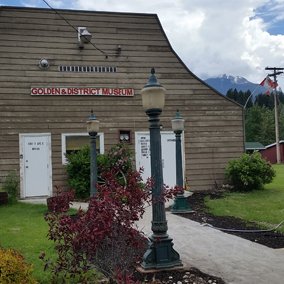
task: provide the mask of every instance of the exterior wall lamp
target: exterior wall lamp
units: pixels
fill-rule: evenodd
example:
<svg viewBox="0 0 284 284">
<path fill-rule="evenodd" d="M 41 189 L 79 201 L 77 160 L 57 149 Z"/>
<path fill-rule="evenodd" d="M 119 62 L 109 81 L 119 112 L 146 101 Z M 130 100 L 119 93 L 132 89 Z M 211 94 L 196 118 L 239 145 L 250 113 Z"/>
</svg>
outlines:
<svg viewBox="0 0 284 284">
<path fill-rule="evenodd" d="M 91 114 L 88 121 L 86 122 L 87 126 L 87 131 L 90 137 L 90 196 L 92 197 L 96 196 L 97 191 L 96 187 L 97 183 L 97 159 L 96 144 L 96 140 L 97 134 L 99 131 L 99 122 L 96 118 L 96 117 L 91 110 Z"/>
<path fill-rule="evenodd" d="M 172 239 L 168 236 L 167 231 L 168 230 L 165 209 L 165 203 L 163 197 L 163 188 L 164 190 L 163 179 L 162 161 L 161 150 L 161 141 L 159 117 L 162 112 L 165 102 L 165 95 L 166 89 L 159 84 L 155 75 L 155 69 L 152 68 L 150 77 L 147 83 L 141 91 L 142 101 L 143 107 L 147 115 L 150 124 L 149 128 L 150 132 L 151 170 L 151 176 L 153 180 L 152 195 L 152 226 L 151 228 L 153 233 L 150 237 L 149 246 L 143 257 L 141 267 L 146 270 L 153 269 L 162 269 L 178 267 L 182 266 L 179 254 L 173 249 L 173 244 Z"/>
<path fill-rule="evenodd" d="M 88 31 L 86 27 L 78 27 L 78 45 L 80 49 L 83 49 L 84 48 L 84 44 L 86 44 L 90 42 L 92 37 L 92 34 Z"/>
</svg>

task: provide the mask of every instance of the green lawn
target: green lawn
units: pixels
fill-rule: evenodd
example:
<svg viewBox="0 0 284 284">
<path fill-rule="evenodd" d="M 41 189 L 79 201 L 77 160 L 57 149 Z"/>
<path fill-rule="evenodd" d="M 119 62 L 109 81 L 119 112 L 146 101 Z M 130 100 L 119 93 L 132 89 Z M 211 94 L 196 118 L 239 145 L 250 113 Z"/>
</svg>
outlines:
<svg viewBox="0 0 284 284">
<path fill-rule="evenodd" d="M 44 251 L 50 256 L 55 257 L 53 242 L 49 241 L 47 238 L 48 226 L 44 219 L 44 215 L 48 208 L 44 205 L 35 205 L 31 204 L 17 203 L 17 204 L 6 206 L 0 206 L 0 246 L 7 248 L 13 248 L 19 250 L 24 256 L 27 262 L 33 265 L 35 278 L 41 283 L 50 283 L 50 272 L 43 272 L 43 262 L 38 258 L 41 252 Z"/>
<path fill-rule="evenodd" d="M 7 248 L 12 248 L 18 250 L 25 258 L 26 262 L 33 265 L 33 274 L 38 283 L 45 284 L 51 284 L 51 271 L 44 271 L 44 262 L 39 259 L 41 252 L 45 252 L 47 257 L 52 260 L 55 260 L 57 255 L 54 249 L 54 245 L 53 241 L 49 241 L 47 237 L 48 230 L 48 226 L 44 218 L 44 216 L 47 211 L 47 206 L 45 205 L 31 204 L 19 202 L 14 205 L 0 206 L 0 246 Z M 69 213 L 74 214 L 78 211 L 74 209 L 70 209 Z M 99 272 L 93 277 L 100 277 Z M 76 280 L 67 283 L 77 283 Z"/>
<path fill-rule="evenodd" d="M 215 215 L 224 216 L 232 216 L 241 218 L 248 221 L 253 221 L 270 228 L 278 224 L 284 220 L 284 165 L 275 165 L 276 175 L 272 183 L 265 185 L 264 189 L 247 193 L 227 193 L 223 199 L 207 199 L 206 202 L 210 212 Z M 278 229 L 282 232 L 284 232 L 284 224 Z"/>
</svg>

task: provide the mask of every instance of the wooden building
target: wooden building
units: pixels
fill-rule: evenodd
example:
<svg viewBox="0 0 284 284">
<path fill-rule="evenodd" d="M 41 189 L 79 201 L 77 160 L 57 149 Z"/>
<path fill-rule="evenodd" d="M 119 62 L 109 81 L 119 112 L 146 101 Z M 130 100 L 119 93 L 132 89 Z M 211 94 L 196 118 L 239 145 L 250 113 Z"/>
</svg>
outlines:
<svg viewBox="0 0 284 284">
<path fill-rule="evenodd" d="M 161 116 L 162 140 L 165 183 L 173 183 L 175 171 L 174 137 L 171 130 L 171 120 L 178 109 L 186 121 L 183 139 L 183 148 L 185 177 L 192 190 L 208 190 L 223 183 L 224 168 L 229 160 L 238 157 L 244 152 L 243 129 L 243 112 L 240 106 L 225 98 L 207 85 L 190 71 L 173 50 L 163 30 L 156 14 L 122 13 L 66 10 L 8 7 L 0 7 L 0 133 L 0 174 L 2 180 L 11 170 L 16 170 L 21 178 L 21 198 L 51 194 L 55 185 L 60 186 L 66 184 L 65 153 L 89 142 L 85 123 L 92 109 L 100 122 L 99 147 L 101 152 L 124 140 L 136 153 L 136 166 L 146 166 L 145 173 L 149 173 L 147 162 L 149 158 L 148 119 L 142 107 L 140 91 L 147 82 L 151 68 L 155 67 L 158 80 L 167 90 L 165 107 Z M 83 33 L 92 34 L 91 43 L 79 42 L 77 28 Z"/>
<path fill-rule="evenodd" d="M 276 164 L 277 162 L 276 144 L 277 143 L 272 143 L 272 144 L 265 146 L 265 148 L 260 150 L 260 152 L 263 158 L 264 158 L 272 164 Z M 280 163 L 283 163 L 284 161 L 284 142 L 282 139 L 280 142 L 279 140 L 280 158 Z"/>
</svg>

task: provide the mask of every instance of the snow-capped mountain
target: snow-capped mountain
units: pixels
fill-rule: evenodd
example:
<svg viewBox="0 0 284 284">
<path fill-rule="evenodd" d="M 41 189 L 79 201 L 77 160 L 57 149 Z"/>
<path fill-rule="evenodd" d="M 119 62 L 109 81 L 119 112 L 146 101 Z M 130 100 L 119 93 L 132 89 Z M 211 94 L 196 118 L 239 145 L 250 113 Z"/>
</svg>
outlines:
<svg viewBox="0 0 284 284">
<path fill-rule="evenodd" d="M 205 80 L 204 81 L 209 85 L 224 95 L 226 95 L 227 91 L 230 89 L 237 89 L 237 91 L 245 91 L 249 90 L 252 92 L 254 91 L 256 87 L 259 87 L 259 84 L 257 84 L 253 83 L 242 77 L 238 76 L 235 77 L 230 75 L 229 75 L 224 74 L 217 77 L 209 78 Z"/>
</svg>

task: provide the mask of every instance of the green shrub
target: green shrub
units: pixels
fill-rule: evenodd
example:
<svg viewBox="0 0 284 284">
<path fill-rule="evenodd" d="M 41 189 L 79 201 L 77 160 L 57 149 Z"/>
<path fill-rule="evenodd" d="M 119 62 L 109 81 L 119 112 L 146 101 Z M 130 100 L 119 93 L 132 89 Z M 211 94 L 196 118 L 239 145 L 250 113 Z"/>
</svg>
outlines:
<svg viewBox="0 0 284 284">
<path fill-rule="evenodd" d="M 2 187 L 3 191 L 7 192 L 8 194 L 8 202 L 11 203 L 16 203 L 19 195 L 19 179 L 15 171 L 10 171 L 12 172 L 9 172 L 4 181 Z"/>
<path fill-rule="evenodd" d="M 250 155 L 248 154 L 243 154 L 240 158 L 230 161 L 227 166 L 225 171 L 225 175 L 229 183 L 233 186 L 233 190 L 238 191 L 250 191 L 260 189 L 262 188 L 264 184 L 270 183 L 275 175 L 275 172 L 270 163 L 263 159 L 259 153 L 256 152 Z"/>
<path fill-rule="evenodd" d="M 80 150 L 73 153 L 67 155 L 68 163 L 66 166 L 66 168 L 68 179 L 68 183 L 71 188 L 75 190 L 75 194 L 76 198 L 80 198 L 84 199 L 89 197 L 90 193 L 90 146 L 83 146 Z"/>
<path fill-rule="evenodd" d="M 68 179 L 68 183 L 71 188 L 75 190 L 75 194 L 76 198 L 87 199 L 90 195 L 90 146 L 84 146 L 78 151 L 67 155 L 68 163 L 66 166 L 66 168 Z M 110 149 L 107 154 L 101 154 L 97 155 L 98 181 L 99 184 L 105 182 L 101 179 L 102 173 L 107 171 L 111 169 L 119 169 L 117 176 L 121 183 L 125 182 L 124 173 L 128 172 L 131 169 L 133 169 L 133 154 L 127 146 L 123 144 L 117 144 Z"/>
<path fill-rule="evenodd" d="M 0 247 L 0 283 L 3 284 L 30 284 L 37 283 L 32 276 L 32 266 L 26 263 L 23 256 L 15 250 L 11 249 L 4 249 Z"/>
</svg>

